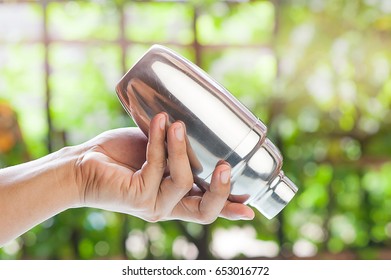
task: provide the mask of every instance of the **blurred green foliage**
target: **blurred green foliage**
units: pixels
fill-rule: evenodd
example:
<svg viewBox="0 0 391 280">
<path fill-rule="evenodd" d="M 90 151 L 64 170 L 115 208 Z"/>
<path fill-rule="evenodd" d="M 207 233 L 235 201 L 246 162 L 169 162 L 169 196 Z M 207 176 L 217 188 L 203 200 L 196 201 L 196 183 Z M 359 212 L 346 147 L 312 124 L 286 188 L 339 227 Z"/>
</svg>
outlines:
<svg viewBox="0 0 391 280">
<path fill-rule="evenodd" d="M 122 109 L 114 93 L 114 86 L 128 68 L 154 43 L 165 44 L 194 61 L 227 88 L 269 126 L 268 135 L 279 147 L 284 157 L 284 171 L 299 187 L 299 193 L 277 218 L 270 221 L 258 214 L 253 222 L 233 222 L 220 219 L 208 226 L 175 221 L 150 224 L 133 217 L 91 209 L 73 209 L 57 215 L 0 249 L 0 259 L 71 259 L 128 258 L 132 259 L 251 258 L 261 257 L 274 258 L 340 258 L 390 258 L 391 236 L 391 86 L 390 72 L 391 64 L 391 4 L 386 0 L 325 1 L 282 1 L 253 1 L 238 3 L 219 1 L 162 2 L 158 1 L 95 1 L 49 2 L 46 11 L 50 42 L 47 47 L 43 40 L 43 6 L 39 3 L 0 3 L 0 100 L 4 100 L 16 110 L 25 145 L 24 150 L 33 159 L 49 153 L 48 138 L 55 149 L 80 143 L 105 130 L 134 124 Z M 19 153 L 7 153 L 0 156 L 0 167 L 23 162 L 26 158 Z M 50 69 L 48 80 L 50 111 L 46 111 L 46 95 L 44 63 L 46 50 Z M 47 116 L 49 112 L 53 127 L 48 127 Z M 121 30 L 121 14 L 125 20 Z"/>
</svg>

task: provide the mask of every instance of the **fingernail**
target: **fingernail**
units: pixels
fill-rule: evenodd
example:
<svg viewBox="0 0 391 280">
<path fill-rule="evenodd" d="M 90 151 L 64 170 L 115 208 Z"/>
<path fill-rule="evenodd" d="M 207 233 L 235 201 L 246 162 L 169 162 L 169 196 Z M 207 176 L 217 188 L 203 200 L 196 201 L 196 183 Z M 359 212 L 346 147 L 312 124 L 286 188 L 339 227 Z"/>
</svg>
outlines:
<svg viewBox="0 0 391 280">
<path fill-rule="evenodd" d="M 182 141 L 184 140 L 184 130 L 182 124 L 178 123 L 180 124 L 178 125 L 177 126 L 174 130 L 175 135 L 177 139 L 177 140 Z"/>
<path fill-rule="evenodd" d="M 220 180 L 222 184 L 227 184 L 229 182 L 230 176 L 230 169 L 225 169 L 227 170 L 221 171 L 220 176 Z"/>
<path fill-rule="evenodd" d="M 253 220 L 255 218 L 255 214 L 252 210 L 251 213 L 246 214 L 248 215 L 245 215 L 243 219 L 248 220 Z"/>
<path fill-rule="evenodd" d="M 165 115 L 162 115 L 159 120 L 159 125 L 162 130 L 165 128 L 166 120 L 166 119 Z"/>
<path fill-rule="evenodd" d="M 253 220 L 254 218 L 255 217 L 244 216 L 240 216 L 239 219 L 242 220 Z"/>
<path fill-rule="evenodd" d="M 247 214 L 238 215 L 237 214 L 236 219 L 241 220 L 253 220 L 254 218 L 254 214 L 252 213 L 253 214 L 249 214 L 245 215 Z"/>
</svg>

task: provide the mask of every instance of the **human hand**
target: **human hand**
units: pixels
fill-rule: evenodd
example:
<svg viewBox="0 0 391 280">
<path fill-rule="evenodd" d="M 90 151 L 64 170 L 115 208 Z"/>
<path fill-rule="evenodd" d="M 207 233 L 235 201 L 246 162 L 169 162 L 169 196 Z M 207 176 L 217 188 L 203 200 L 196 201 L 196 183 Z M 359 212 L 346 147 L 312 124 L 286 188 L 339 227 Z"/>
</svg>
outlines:
<svg viewBox="0 0 391 280">
<path fill-rule="evenodd" d="M 148 221 L 155 221 L 177 219 L 202 223 L 211 223 L 219 216 L 232 220 L 243 219 L 251 219 L 255 216 L 253 210 L 244 204 L 227 201 L 230 190 L 230 166 L 224 162 L 220 162 L 214 170 L 209 190 L 203 192 L 194 184 L 193 177 L 186 149 L 185 125 L 178 121 L 167 127 L 167 116 L 163 113 L 159 113 L 151 120 L 148 140 L 138 128 L 126 128 L 109 131 L 102 134 L 82 145 L 82 152 L 75 164 L 75 180 L 79 193 L 79 202 L 80 206 L 94 207 L 133 215 Z"/>
<path fill-rule="evenodd" d="M 83 207 L 93 207 L 130 214 L 149 221 L 176 219 L 201 223 L 211 223 L 219 216 L 233 220 L 240 219 L 251 219 L 255 216 L 252 209 L 240 203 L 235 203 L 228 200 L 230 189 L 230 166 L 226 163 L 222 162 L 217 165 L 212 175 L 211 183 L 208 190 L 203 193 L 194 183 L 186 147 L 185 126 L 179 121 L 168 127 L 166 114 L 158 114 L 151 122 L 148 140 L 138 128 L 126 128 L 108 131 L 83 144 L 71 147 L 66 147 L 39 159 L 11 167 L 0 169 L 0 211 L 2 215 L 0 221 L 0 247 L 9 241 L 49 218 L 70 208 Z"/>
</svg>

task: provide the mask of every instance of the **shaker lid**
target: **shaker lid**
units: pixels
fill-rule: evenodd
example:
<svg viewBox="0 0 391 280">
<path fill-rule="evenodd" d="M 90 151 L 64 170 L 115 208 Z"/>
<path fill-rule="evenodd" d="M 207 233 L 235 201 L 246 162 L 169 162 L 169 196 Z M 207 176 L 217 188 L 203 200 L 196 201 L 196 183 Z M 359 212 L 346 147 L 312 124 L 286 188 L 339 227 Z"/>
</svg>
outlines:
<svg viewBox="0 0 391 280">
<path fill-rule="evenodd" d="M 258 134 L 254 131 L 242 142 L 244 146 L 253 147 L 252 151 L 247 154 L 241 151 L 245 151 L 240 145 L 235 151 L 235 156 L 242 159 L 239 163 L 234 162 L 233 166 L 231 183 L 232 185 L 231 196 L 237 201 L 236 197 L 242 197 L 245 193 L 248 198 L 247 203 L 255 208 L 266 217 L 270 219 L 277 215 L 289 202 L 293 197 L 298 189 L 293 182 L 286 177 L 281 169 L 283 160 L 278 148 L 266 137 L 262 142 L 262 137 L 252 137 Z M 227 159 L 228 162 L 232 161 L 233 156 Z M 258 138 L 258 143 L 254 145 Z"/>
<path fill-rule="evenodd" d="M 273 218 L 275 216 L 286 206 L 296 193 L 298 189 L 294 183 L 287 177 L 283 173 L 283 171 L 281 171 L 276 178 L 272 181 L 268 187 L 266 192 L 263 193 L 250 202 L 249 204 L 254 207 L 269 219 Z"/>
<path fill-rule="evenodd" d="M 289 202 L 296 193 L 298 189 L 293 182 L 286 177 L 281 169 L 282 167 L 282 157 L 277 147 L 266 137 L 262 142 L 262 137 L 253 130 L 236 150 L 227 160 L 232 164 L 231 195 L 230 199 L 237 202 L 243 202 L 252 206 L 262 213 L 266 218 L 270 219 L 277 215 Z M 249 154 L 245 147 L 254 147 Z"/>
</svg>

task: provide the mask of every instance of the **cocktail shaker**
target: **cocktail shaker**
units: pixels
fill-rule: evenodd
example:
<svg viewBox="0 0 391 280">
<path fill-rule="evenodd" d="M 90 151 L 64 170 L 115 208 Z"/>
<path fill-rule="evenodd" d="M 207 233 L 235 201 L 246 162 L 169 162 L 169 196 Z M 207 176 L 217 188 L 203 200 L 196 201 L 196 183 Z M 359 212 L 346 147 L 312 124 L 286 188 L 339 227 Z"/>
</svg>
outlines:
<svg viewBox="0 0 391 280">
<path fill-rule="evenodd" d="M 153 45 L 144 55 L 123 77 L 116 87 L 116 92 L 124 108 L 143 132 L 147 135 L 151 119 L 159 112 L 167 112 L 170 123 L 179 120 L 186 124 L 188 154 L 194 177 L 195 183 L 206 190 L 211 180 L 211 175 L 217 162 L 222 159 L 228 162 L 232 166 L 231 179 L 231 191 L 230 200 L 248 204 L 256 208 L 266 217 L 270 219 L 281 211 L 297 192 L 297 187 L 281 172 L 282 162 L 282 157 L 279 151 L 266 136 L 267 127 L 223 87 L 201 69 L 186 59 L 163 46 Z"/>
</svg>

